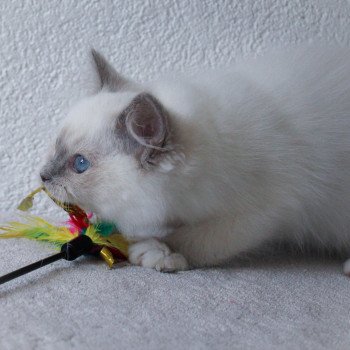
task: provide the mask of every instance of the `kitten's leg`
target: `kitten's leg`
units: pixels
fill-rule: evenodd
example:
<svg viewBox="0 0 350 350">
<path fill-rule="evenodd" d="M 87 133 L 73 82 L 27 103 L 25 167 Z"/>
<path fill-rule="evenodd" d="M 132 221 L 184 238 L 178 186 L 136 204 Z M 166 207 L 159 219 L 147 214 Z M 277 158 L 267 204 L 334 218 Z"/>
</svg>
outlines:
<svg viewBox="0 0 350 350">
<path fill-rule="evenodd" d="M 170 272 L 188 269 L 188 264 L 185 258 L 181 255 L 177 253 L 172 253 L 166 244 L 159 241 L 155 239 L 148 239 L 132 244 L 129 248 L 129 260 L 132 264 L 155 269 L 159 271 Z"/>
<path fill-rule="evenodd" d="M 231 258 L 240 253 L 254 248 L 271 237 L 274 230 L 273 220 L 269 220 L 269 214 L 261 214 L 257 215 L 251 215 L 240 220 L 234 220 L 230 217 L 216 219 L 192 226 L 183 226 L 177 229 L 171 234 L 163 239 L 164 243 L 154 239 L 149 239 L 132 244 L 129 249 L 129 261 L 133 264 L 156 269 L 160 271 L 170 271 L 185 270 L 189 267 L 188 263 L 193 267 L 214 266 L 226 261 Z M 170 248 L 177 253 L 172 253 Z"/>
<path fill-rule="evenodd" d="M 183 255 L 192 267 L 214 266 L 226 261 L 240 253 L 253 249 L 263 242 L 270 238 L 275 231 L 274 221 L 270 219 L 268 215 L 251 215 L 243 220 L 234 220 L 231 218 L 222 218 L 205 222 L 195 226 L 184 226 L 178 229 L 172 234 L 166 237 L 165 241 L 173 251 L 177 252 Z"/>
</svg>

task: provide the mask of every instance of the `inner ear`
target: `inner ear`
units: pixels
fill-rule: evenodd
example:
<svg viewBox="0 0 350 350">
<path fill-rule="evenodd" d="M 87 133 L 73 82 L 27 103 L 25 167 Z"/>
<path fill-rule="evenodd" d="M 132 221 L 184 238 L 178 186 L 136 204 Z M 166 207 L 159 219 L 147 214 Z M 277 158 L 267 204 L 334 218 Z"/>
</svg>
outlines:
<svg viewBox="0 0 350 350">
<path fill-rule="evenodd" d="M 128 143 L 135 145 L 134 150 L 135 155 L 139 157 L 141 162 L 142 163 L 146 162 L 151 164 L 155 164 L 161 155 L 167 150 L 166 146 L 167 138 L 169 133 L 168 128 L 168 119 L 167 114 L 160 102 L 154 97 L 147 93 L 142 93 L 135 97 L 124 112 L 124 118 L 126 133 L 129 139 Z"/>
<path fill-rule="evenodd" d="M 136 141 L 145 146 L 162 147 L 163 143 L 164 143 L 167 131 L 167 119 L 164 111 L 161 105 L 152 95 L 145 93 L 139 95 L 133 100 L 128 109 L 129 109 L 126 118 L 126 127 L 128 132 Z"/>
</svg>

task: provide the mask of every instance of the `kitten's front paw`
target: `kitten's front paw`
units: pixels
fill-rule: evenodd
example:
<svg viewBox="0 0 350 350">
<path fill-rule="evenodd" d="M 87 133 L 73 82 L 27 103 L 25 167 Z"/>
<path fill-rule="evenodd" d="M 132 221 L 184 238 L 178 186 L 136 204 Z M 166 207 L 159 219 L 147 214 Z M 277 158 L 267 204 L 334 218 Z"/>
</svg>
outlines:
<svg viewBox="0 0 350 350">
<path fill-rule="evenodd" d="M 160 242 L 155 239 L 151 239 L 142 241 L 132 244 L 129 248 L 129 260 L 132 264 L 155 269 L 158 271 L 167 272 L 172 272 L 184 270 L 188 270 L 188 264 L 185 258 L 180 254 L 176 253 L 172 253 L 166 244 Z"/>
<path fill-rule="evenodd" d="M 350 277 L 350 259 L 348 259 L 348 261 L 347 259 L 343 265 L 343 271 L 346 275 Z"/>
</svg>

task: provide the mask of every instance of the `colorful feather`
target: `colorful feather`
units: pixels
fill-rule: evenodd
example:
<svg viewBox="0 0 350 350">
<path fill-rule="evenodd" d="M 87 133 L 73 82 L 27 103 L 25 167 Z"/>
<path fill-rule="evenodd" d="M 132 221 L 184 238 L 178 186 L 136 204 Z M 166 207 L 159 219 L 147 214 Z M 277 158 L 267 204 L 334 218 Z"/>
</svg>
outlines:
<svg viewBox="0 0 350 350">
<path fill-rule="evenodd" d="M 109 266 L 112 266 L 114 261 L 113 257 L 123 260 L 127 259 L 128 249 L 128 243 L 118 231 L 114 224 L 106 222 L 90 223 L 91 214 L 85 213 L 82 209 L 77 206 L 62 202 L 55 198 L 42 186 L 30 193 L 21 203 L 18 209 L 26 211 L 32 207 L 34 196 L 43 190 L 56 204 L 67 212 L 70 218 L 67 223 L 68 227 L 62 226 L 56 226 L 37 216 L 25 216 L 23 222 L 13 221 L 4 226 L 0 226 L 0 238 L 25 238 L 50 243 L 54 245 L 58 248 L 80 235 L 86 235 L 90 237 L 94 244 L 93 254 L 98 253 L 106 261 Z"/>
<path fill-rule="evenodd" d="M 60 226 L 56 226 L 39 217 L 33 216 L 25 216 L 25 222 L 21 222 L 13 221 L 4 226 L 0 226 L 0 238 L 25 238 L 49 243 L 53 244 L 59 248 L 65 243 L 71 240 L 81 234 L 85 234 L 90 237 L 95 244 L 99 246 L 105 246 L 112 249 L 112 252 L 118 255 L 117 250 L 119 253 L 119 258 L 123 257 L 127 258 L 128 244 L 124 237 L 116 232 L 108 235 L 101 235 L 99 227 L 105 228 L 106 224 L 101 223 L 91 224 L 81 233 L 77 232 L 72 232 L 68 227 Z"/>
</svg>

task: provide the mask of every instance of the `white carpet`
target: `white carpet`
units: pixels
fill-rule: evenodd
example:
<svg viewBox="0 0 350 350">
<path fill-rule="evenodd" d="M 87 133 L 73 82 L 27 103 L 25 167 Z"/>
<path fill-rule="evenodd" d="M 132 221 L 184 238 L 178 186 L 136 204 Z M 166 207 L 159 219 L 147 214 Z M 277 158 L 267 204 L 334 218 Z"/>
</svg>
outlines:
<svg viewBox="0 0 350 350">
<path fill-rule="evenodd" d="M 256 259 L 245 263 L 236 263 L 224 268 L 204 269 L 173 274 L 165 274 L 142 268 L 129 266 L 110 270 L 100 261 L 91 257 L 84 257 L 74 262 L 60 261 L 11 282 L 0 286 L 0 350 L 27 349 L 202 349 L 350 349 L 350 279 L 342 274 L 340 261 L 290 257 L 272 257 L 267 260 Z M 23 240 L 2 240 L 0 244 L 0 275 L 44 257 L 55 252 L 45 244 Z"/>
</svg>

